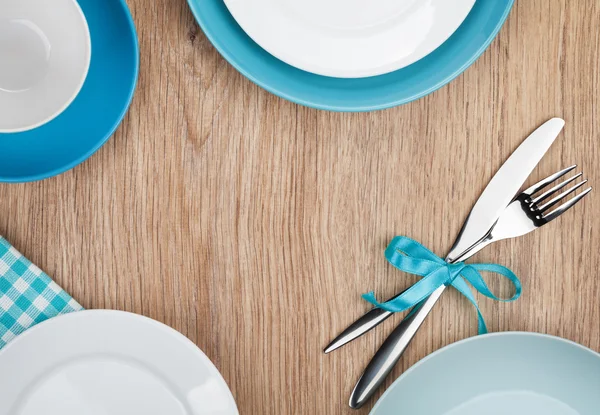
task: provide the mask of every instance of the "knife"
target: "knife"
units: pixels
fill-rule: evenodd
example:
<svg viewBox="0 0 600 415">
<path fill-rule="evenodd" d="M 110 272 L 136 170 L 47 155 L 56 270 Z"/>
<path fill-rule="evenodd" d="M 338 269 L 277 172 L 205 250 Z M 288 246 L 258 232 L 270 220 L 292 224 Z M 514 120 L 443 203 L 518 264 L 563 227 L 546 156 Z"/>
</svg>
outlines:
<svg viewBox="0 0 600 415">
<path fill-rule="evenodd" d="M 510 156 L 490 181 L 471 211 L 446 259 L 450 263 L 463 261 L 477 252 L 476 245 L 489 234 L 502 212 L 511 202 L 521 187 L 564 127 L 564 120 L 554 117 L 534 131 Z M 369 399 L 392 369 L 443 292 L 447 286 L 443 285 L 417 306 L 417 311 L 401 322 L 384 343 L 373 358 L 358 381 L 351 395 L 349 405 L 353 408 L 359 408 Z M 337 347 L 361 335 L 386 318 L 382 318 L 383 314 L 372 310 L 360 319 L 361 325 L 353 324 L 354 332 L 350 333 L 345 332 L 340 335 Z M 332 351 L 331 344 L 326 350 Z M 372 321 L 378 321 L 373 326 Z M 366 316 L 372 315 L 372 319 Z M 355 337 L 352 333 L 358 333 Z"/>
</svg>

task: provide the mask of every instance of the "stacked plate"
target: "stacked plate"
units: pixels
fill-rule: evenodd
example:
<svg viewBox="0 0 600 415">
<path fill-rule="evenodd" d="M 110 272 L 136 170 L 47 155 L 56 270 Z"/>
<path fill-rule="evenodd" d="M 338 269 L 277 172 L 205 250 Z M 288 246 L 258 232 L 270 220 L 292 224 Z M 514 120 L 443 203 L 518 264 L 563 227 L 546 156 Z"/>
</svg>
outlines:
<svg viewBox="0 0 600 415">
<path fill-rule="evenodd" d="M 479 57 L 495 37 L 508 15 L 514 0 L 457 0 L 450 2 L 443 0 L 376 0 L 368 2 L 356 0 L 307 0 L 300 2 L 288 0 L 188 0 L 193 13 L 207 36 L 224 57 L 246 77 L 273 93 L 291 101 L 315 108 L 338 111 L 367 111 L 386 108 L 412 101 L 441 87 L 460 74 Z"/>
</svg>

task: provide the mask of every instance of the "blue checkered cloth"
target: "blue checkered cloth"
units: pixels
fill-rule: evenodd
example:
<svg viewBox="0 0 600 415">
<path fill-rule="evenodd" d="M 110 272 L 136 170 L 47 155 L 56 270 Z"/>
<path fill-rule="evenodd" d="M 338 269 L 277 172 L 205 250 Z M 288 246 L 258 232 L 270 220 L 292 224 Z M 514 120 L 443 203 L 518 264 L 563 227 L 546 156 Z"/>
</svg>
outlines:
<svg viewBox="0 0 600 415">
<path fill-rule="evenodd" d="M 55 316 L 84 309 L 74 299 L 44 273 L 21 254 L 0 235 L 0 349 L 22 332 L 43 321 Z"/>
</svg>

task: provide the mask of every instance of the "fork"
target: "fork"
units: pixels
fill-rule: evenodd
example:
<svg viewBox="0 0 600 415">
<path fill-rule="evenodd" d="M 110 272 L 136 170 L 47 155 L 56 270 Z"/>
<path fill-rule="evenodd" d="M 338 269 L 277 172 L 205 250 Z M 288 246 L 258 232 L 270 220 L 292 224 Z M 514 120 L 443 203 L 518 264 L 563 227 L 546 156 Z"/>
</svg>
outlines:
<svg viewBox="0 0 600 415">
<path fill-rule="evenodd" d="M 504 211 L 491 231 L 476 245 L 468 251 L 469 257 L 491 243 L 501 240 L 524 235 L 554 220 L 576 204 L 588 194 L 593 188 L 589 187 L 573 197 L 565 201 L 565 199 L 587 183 L 586 179 L 567 189 L 566 187 L 582 176 L 581 172 L 542 193 L 537 194 L 549 185 L 575 169 L 577 165 L 573 165 L 546 178 L 528 188 L 518 195 Z M 442 285 L 426 299 L 416 306 L 416 311 L 403 320 L 385 341 L 375 355 L 358 381 L 352 393 L 349 404 L 353 408 L 360 408 L 374 392 L 390 372 L 447 286 Z M 383 312 L 378 319 L 378 324 L 393 313 Z M 555 208 L 560 202 L 564 202 Z"/>
<path fill-rule="evenodd" d="M 539 192 L 577 167 L 573 165 L 552 175 L 533 185 L 522 192 L 515 199 L 505 210 L 494 227 L 486 237 L 468 252 L 474 254 L 491 243 L 501 240 L 524 235 L 554 220 L 573 206 L 589 193 L 593 189 L 589 187 L 557 208 L 549 210 L 567 197 L 586 184 L 588 180 L 583 180 L 547 201 L 555 193 L 563 189 L 582 176 L 582 172 L 577 174 L 537 196 L 534 195 Z"/>
<path fill-rule="evenodd" d="M 333 340 L 324 350 L 325 353 L 329 353 L 370 331 L 393 314 L 381 308 L 374 308 L 357 320 Z M 513 202 L 520 201 L 525 204 L 512 204 L 505 210 L 509 210 L 517 209 L 519 205 L 526 212 L 532 208 L 527 202 L 538 204 L 549 197 L 553 194 L 581 176 L 581 173 L 543 193 L 533 199 L 533 194 L 542 190 L 550 184 L 576 168 L 576 164 L 558 172 L 535 184 L 518 195 Z M 495 236 L 500 229 L 498 226 L 492 240 L 489 235 L 479 244 L 474 247 L 468 252 L 474 254 L 495 240 Z M 569 194 L 561 194 L 542 206 L 538 206 L 538 211 L 540 208 L 547 209 L 550 207 L 550 202 L 554 205 L 561 199 Z M 554 219 L 556 216 L 549 218 L 540 218 L 536 219 L 532 212 L 530 214 L 537 223 Z M 395 299 L 403 293 L 403 292 L 387 300 L 388 301 Z M 582 182 L 577 186 L 581 186 L 586 182 Z M 564 206 L 567 210 L 571 205 Z M 512 235 L 513 236 L 518 236 L 524 233 Z"/>
</svg>

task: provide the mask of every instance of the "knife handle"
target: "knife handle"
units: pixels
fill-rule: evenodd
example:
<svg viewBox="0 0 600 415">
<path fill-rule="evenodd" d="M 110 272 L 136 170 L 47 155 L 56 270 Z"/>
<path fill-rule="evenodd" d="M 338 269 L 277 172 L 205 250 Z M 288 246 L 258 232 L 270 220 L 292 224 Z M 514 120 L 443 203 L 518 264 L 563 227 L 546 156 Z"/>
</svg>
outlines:
<svg viewBox="0 0 600 415">
<path fill-rule="evenodd" d="M 363 406 L 366 401 L 371 397 L 382 383 L 398 361 L 406 348 L 447 286 L 442 285 L 433 292 L 430 296 L 417 306 L 418 310 L 401 322 L 385 341 L 370 362 L 361 377 L 358 381 L 351 395 L 349 404 L 352 408 L 357 409 Z"/>
</svg>

